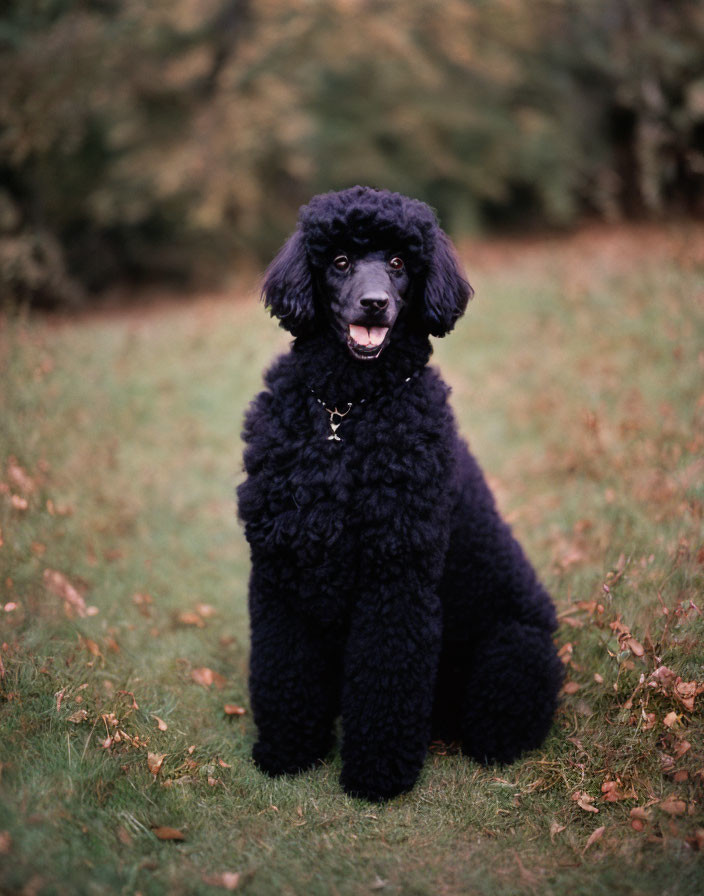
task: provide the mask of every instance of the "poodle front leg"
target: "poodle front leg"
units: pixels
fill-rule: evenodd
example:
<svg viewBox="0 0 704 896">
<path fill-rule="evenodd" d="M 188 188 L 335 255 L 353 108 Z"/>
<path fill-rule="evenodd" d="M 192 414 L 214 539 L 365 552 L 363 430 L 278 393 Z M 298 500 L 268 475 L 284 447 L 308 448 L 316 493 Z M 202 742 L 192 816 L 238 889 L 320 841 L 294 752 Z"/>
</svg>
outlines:
<svg viewBox="0 0 704 896">
<path fill-rule="evenodd" d="M 384 800 L 411 789 L 417 780 L 429 743 L 434 682 L 439 658 L 441 626 L 439 600 L 433 595 L 419 596 L 412 583 L 406 580 L 403 594 L 379 599 L 369 606 L 357 608 L 346 650 L 342 699 L 343 742 L 341 750 L 343 763 L 341 782 L 348 794 L 375 801 Z"/>
<path fill-rule="evenodd" d="M 252 755 L 257 765 L 271 776 L 302 771 L 313 766 L 327 755 L 333 743 L 333 723 L 339 708 L 339 665 L 333 647 L 326 639 L 312 632 L 308 624 L 279 600 L 259 600 L 255 593 L 251 599 L 252 613 L 250 676 L 250 695 L 258 736 Z"/>
</svg>

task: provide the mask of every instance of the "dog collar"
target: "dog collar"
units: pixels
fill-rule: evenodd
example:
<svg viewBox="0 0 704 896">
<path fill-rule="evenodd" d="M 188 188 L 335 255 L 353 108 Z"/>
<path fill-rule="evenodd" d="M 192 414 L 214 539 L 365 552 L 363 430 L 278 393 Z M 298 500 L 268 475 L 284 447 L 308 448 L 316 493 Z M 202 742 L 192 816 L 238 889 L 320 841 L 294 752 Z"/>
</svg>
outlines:
<svg viewBox="0 0 704 896">
<path fill-rule="evenodd" d="M 332 409 L 325 400 L 320 397 L 312 387 L 309 387 L 311 393 L 317 402 L 325 411 L 329 416 L 330 433 L 327 437 L 327 441 L 332 441 L 341 442 L 342 440 L 337 431 L 341 424 L 343 419 L 349 414 L 353 407 L 360 406 L 373 401 L 379 398 L 386 393 L 381 391 L 375 394 L 361 399 L 356 402 L 346 402 L 342 410 L 338 409 L 336 404 Z M 424 368 L 420 368 L 400 382 L 399 387 L 403 386 L 420 375 Z"/>
</svg>

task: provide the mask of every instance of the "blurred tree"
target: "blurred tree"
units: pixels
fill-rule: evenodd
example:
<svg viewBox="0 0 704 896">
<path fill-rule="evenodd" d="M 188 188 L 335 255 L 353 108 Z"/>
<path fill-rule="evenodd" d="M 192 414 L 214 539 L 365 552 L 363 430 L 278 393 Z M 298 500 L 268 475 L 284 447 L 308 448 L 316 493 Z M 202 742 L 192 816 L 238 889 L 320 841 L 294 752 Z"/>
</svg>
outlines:
<svg viewBox="0 0 704 896">
<path fill-rule="evenodd" d="M 296 210 L 312 193 L 363 182 L 411 193 L 435 205 L 448 229 L 456 233 L 485 228 L 567 226 L 586 213 L 608 218 L 680 211 L 701 214 L 704 201 L 704 5 L 696 0 L 423 0 L 51 0 L 9 0 L 0 25 L 0 290 L 38 304 L 67 304 L 120 279 L 167 278 L 181 282 L 200 277 L 245 254 L 268 258 L 294 222 Z"/>
</svg>

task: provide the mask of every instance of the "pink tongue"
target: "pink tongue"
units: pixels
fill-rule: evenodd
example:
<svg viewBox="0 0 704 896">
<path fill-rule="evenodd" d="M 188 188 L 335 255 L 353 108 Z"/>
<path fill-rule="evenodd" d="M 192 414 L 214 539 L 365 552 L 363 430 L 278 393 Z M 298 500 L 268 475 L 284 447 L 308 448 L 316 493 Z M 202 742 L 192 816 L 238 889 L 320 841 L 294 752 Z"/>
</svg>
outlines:
<svg viewBox="0 0 704 896">
<path fill-rule="evenodd" d="M 360 325 L 350 324 L 349 331 L 352 338 L 357 344 L 364 346 L 377 346 L 382 343 L 389 328 L 376 326 L 368 328 Z"/>
</svg>

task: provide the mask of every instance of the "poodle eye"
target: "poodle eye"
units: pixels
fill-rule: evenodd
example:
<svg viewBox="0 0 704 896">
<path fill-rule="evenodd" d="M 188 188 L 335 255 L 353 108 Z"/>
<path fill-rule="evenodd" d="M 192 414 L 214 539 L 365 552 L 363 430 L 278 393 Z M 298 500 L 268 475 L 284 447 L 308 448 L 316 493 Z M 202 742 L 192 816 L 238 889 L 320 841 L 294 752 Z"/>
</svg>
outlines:
<svg viewBox="0 0 704 896">
<path fill-rule="evenodd" d="M 344 272 L 348 270 L 350 266 L 350 263 L 348 257 L 344 255 L 339 255 L 334 259 L 333 264 L 337 270 Z"/>
<path fill-rule="evenodd" d="M 403 270 L 404 266 L 404 261 L 400 257 L 396 256 L 389 261 L 390 266 L 394 271 L 399 271 Z"/>
</svg>

